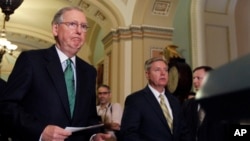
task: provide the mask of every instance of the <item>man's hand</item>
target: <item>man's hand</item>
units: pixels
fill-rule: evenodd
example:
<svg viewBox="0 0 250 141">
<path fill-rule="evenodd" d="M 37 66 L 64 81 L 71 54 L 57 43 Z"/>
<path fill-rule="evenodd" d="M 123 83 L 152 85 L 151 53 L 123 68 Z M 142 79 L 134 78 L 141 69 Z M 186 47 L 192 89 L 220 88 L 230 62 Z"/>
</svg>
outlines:
<svg viewBox="0 0 250 141">
<path fill-rule="evenodd" d="M 42 141 L 63 141 L 67 138 L 72 134 L 70 131 L 66 131 L 66 130 L 58 126 L 53 125 L 49 125 L 47 126 L 46 126 L 42 133 L 41 138 Z"/>
<path fill-rule="evenodd" d="M 95 135 L 92 141 L 104 141 L 111 138 L 111 134 L 109 134 L 99 133 Z"/>
<path fill-rule="evenodd" d="M 113 130 L 120 130 L 120 124 L 116 123 L 113 122 L 113 124 L 112 122 L 110 128 Z"/>
<path fill-rule="evenodd" d="M 120 124 L 113 122 L 111 123 L 105 123 L 104 127 L 105 125 L 105 128 L 112 130 L 120 130 Z"/>
</svg>

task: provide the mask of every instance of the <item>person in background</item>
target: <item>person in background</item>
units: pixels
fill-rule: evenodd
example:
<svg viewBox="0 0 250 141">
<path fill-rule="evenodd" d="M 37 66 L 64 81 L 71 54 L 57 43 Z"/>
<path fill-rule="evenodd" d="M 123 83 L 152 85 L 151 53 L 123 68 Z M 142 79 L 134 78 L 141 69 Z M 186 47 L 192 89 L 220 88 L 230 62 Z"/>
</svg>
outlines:
<svg viewBox="0 0 250 141">
<path fill-rule="evenodd" d="M 148 83 L 144 88 L 127 96 L 125 102 L 124 112 L 123 114 L 120 133 L 122 141 L 189 141 L 189 133 L 186 127 L 186 125 L 183 119 L 180 102 L 176 97 L 166 91 L 165 87 L 168 82 L 168 63 L 164 59 L 160 58 L 149 58 L 145 63 L 145 73 Z"/>
<path fill-rule="evenodd" d="M 123 110 L 120 104 L 118 103 L 111 103 L 111 97 L 112 95 L 110 87 L 107 85 L 103 84 L 97 87 L 97 96 L 98 100 L 97 111 L 98 115 L 101 117 L 102 121 L 103 124 L 104 122 L 104 132 L 109 133 L 112 135 L 112 139 L 109 140 L 112 141 L 117 141 L 119 137 L 119 133 L 122 115 L 123 114 Z"/>
<path fill-rule="evenodd" d="M 207 119 L 205 111 L 203 109 L 200 104 L 196 101 L 195 97 L 194 97 L 184 102 L 183 106 L 184 116 L 190 129 L 192 137 L 192 141 L 223 141 L 222 134 L 223 126 L 219 123 L 215 123 L 214 121 L 210 120 Z M 208 73 L 209 72 L 213 70 L 213 68 L 209 66 L 199 66 L 193 70 L 193 84 L 195 92 L 199 91 L 203 83 L 204 78 L 205 78 Z"/>
<path fill-rule="evenodd" d="M 186 99 L 186 100 L 195 98 L 196 93 L 200 88 L 202 84 L 204 78 L 207 72 L 211 71 L 212 69 L 213 71 L 213 68 L 209 66 L 200 66 L 196 68 L 193 71 L 193 85 L 194 91 L 191 91 L 188 95 Z"/>
<path fill-rule="evenodd" d="M 98 116 L 96 110 L 96 97 L 95 93 L 96 83 L 96 72 L 95 68 L 77 56 L 76 55 L 83 45 L 85 41 L 88 27 L 86 16 L 80 8 L 74 7 L 64 7 L 55 14 L 52 23 L 52 32 L 55 40 L 55 44 L 46 49 L 31 50 L 22 52 L 17 59 L 14 67 L 9 77 L 6 88 L 3 93 L 0 99 L 0 116 L 6 126 L 10 127 L 13 141 L 50 141 L 54 140 L 59 141 L 87 141 L 91 140 L 96 141 L 103 141 L 112 135 L 99 133 L 100 129 L 98 128 L 73 132 L 64 128 L 69 127 L 84 127 L 97 124 L 99 123 Z"/>
<path fill-rule="evenodd" d="M 193 86 L 196 93 L 200 88 L 203 82 L 203 80 L 207 73 L 208 72 L 212 70 L 213 70 L 213 68 L 209 66 L 200 66 L 196 68 L 193 70 Z"/>
</svg>

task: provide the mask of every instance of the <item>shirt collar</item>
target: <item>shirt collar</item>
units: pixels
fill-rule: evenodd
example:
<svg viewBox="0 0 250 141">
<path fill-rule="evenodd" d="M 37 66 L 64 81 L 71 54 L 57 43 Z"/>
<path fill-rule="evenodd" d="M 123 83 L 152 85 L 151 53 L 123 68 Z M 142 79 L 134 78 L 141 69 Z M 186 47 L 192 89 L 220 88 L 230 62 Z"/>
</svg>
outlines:
<svg viewBox="0 0 250 141">
<path fill-rule="evenodd" d="M 149 88 L 157 99 L 159 98 L 159 96 L 161 93 L 160 93 L 149 84 L 148 85 Z M 162 93 L 162 94 L 165 94 L 165 88 Z"/>
<path fill-rule="evenodd" d="M 61 50 L 56 47 L 56 50 L 59 56 L 60 62 L 62 63 L 68 59 L 69 57 L 66 56 Z M 75 67 L 75 61 L 76 59 L 75 58 L 77 57 L 73 56 L 74 57 L 70 58 L 72 61 Z"/>
<path fill-rule="evenodd" d="M 111 105 L 111 103 L 108 103 L 103 107 L 102 108 L 100 104 L 100 109 L 108 109 Z"/>
</svg>

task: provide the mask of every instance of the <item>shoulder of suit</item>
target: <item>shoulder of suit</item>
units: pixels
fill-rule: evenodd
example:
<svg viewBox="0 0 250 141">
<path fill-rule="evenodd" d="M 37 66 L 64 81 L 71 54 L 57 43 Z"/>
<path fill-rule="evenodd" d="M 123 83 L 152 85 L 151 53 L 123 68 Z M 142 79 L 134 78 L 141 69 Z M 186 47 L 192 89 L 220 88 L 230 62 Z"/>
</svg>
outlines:
<svg viewBox="0 0 250 141">
<path fill-rule="evenodd" d="M 130 94 L 127 96 L 125 101 L 131 101 L 129 102 L 134 101 L 136 102 L 138 99 L 142 99 L 141 98 L 145 93 L 144 94 L 143 90 L 139 90 L 139 91 L 134 92 Z"/>
<path fill-rule="evenodd" d="M 84 65 L 89 67 L 94 68 L 94 66 L 84 60 L 77 56 L 76 57 L 76 62 Z"/>
<path fill-rule="evenodd" d="M 37 50 L 32 50 L 22 51 L 19 55 L 17 59 L 18 60 L 25 60 L 25 62 L 30 61 L 36 62 L 38 58 L 39 59 L 43 57 L 42 56 L 45 54 L 49 54 L 48 53 L 46 50 L 48 49 L 39 49 Z"/>
<path fill-rule="evenodd" d="M 89 70 L 93 72 L 97 72 L 96 71 L 95 67 L 84 60 L 76 56 L 76 65 L 83 70 Z"/>
<path fill-rule="evenodd" d="M 139 90 L 138 90 L 134 92 L 129 95 L 130 96 L 134 97 L 142 95 L 145 93 L 145 90 L 143 89 Z"/>
</svg>

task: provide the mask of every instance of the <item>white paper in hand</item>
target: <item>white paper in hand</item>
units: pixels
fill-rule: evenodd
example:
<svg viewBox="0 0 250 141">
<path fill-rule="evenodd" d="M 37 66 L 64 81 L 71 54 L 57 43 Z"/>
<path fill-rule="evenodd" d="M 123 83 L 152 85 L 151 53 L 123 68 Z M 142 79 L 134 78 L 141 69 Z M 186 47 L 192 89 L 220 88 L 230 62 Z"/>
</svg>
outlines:
<svg viewBox="0 0 250 141">
<path fill-rule="evenodd" d="M 91 129 L 103 126 L 105 124 L 96 124 L 98 125 L 93 125 L 85 127 L 67 127 L 64 129 L 72 132 L 75 132 L 83 130 Z"/>
</svg>

